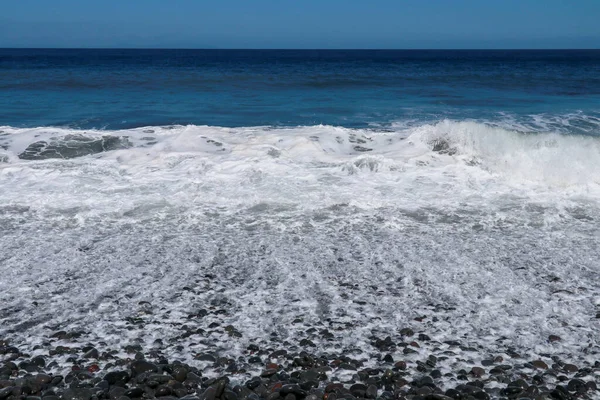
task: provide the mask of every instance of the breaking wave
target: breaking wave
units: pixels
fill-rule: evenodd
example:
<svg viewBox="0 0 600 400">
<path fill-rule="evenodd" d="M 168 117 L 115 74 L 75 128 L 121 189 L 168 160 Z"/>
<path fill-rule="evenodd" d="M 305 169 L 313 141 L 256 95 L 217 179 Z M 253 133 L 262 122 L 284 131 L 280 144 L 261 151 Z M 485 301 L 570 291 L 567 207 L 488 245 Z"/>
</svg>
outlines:
<svg viewBox="0 0 600 400">
<path fill-rule="evenodd" d="M 56 128 L 42 128 L 22 129 L 7 127 L 0 128 L 0 161 L 15 165 L 27 160 L 71 159 L 85 157 L 78 163 L 92 163 L 94 159 L 117 160 L 122 164 L 146 162 L 159 168 L 159 159 L 185 157 L 209 163 L 225 162 L 242 164 L 249 160 L 255 163 L 295 165 L 309 168 L 338 166 L 343 171 L 353 174 L 360 172 L 403 171 L 415 167 L 432 170 L 462 166 L 468 166 L 503 177 L 507 182 L 547 185 L 561 187 L 597 185 L 600 181 L 597 171 L 600 164 L 600 137 L 592 135 L 569 135 L 561 133 L 523 132 L 523 124 L 511 129 L 477 122 L 444 120 L 436 123 L 381 131 L 373 130 L 359 130 L 328 126 L 281 128 L 264 127 L 232 128 L 201 126 L 183 126 L 151 127 L 114 131 L 85 131 Z"/>
<path fill-rule="evenodd" d="M 14 337 L 9 327 L 17 327 L 19 342 L 33 348 L 56 329 L 85 330 L 85 339 L 117 346 L 124 340 L 155 347 L 154 331 L 192 351 L 168 350 L 181 360 L 217 345 L 221 354 L 238 354 L 249 342 L 268 342 L 271 334 L 291 341 L 304 337 L 307 326 L 293 322 L 343 324 L 343 342 L 368 352 L 370 337 L 416 324 L 415 318 L 438 313 L 427 323 L 429 334 L 441 341 L 463 337 L 491 351 L 504 351 L 496 340 L 500 335 L 523 352 L 545 353 L 549 345 L 542 339 L 553 333 L 563 338 L 558 351 L 586 358 L 584 349 L 597 348 L 597 263 L 600 210 L 600 138 L 591 136 L 530 132 L 475 122 L 442 120 L 436 123 L 397 127 L 386 130 L 359 130 L 328 126 L 227 128 L 203 126 L 150 127 L 115 131 L 78 131 L 56 128 L 0 128 L 0 246 L 7 276 L 0 283 L 0 337 Z M 209 304 L 227 304 L 223 322 L 236 328 L 242 336 L 238 339 L 212 334 L 208 343 L 182 338 L 176 323 Z M 155 314 L 144 314 L 144 321 L 157 330 L 129 324 L 141 304 L 151 303 Z M 213 290 L 204 290 L 204 276 L 220 277 Z M 198 294 L 174 295 L 174 291 L 199 286 Z"/>
</svg>

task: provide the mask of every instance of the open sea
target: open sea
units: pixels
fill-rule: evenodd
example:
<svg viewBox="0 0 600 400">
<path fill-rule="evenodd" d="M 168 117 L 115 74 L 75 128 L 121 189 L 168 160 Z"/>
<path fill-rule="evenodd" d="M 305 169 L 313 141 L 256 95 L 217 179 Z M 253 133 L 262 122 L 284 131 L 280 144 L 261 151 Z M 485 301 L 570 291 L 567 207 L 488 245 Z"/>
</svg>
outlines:
<svg viewBox="0 0 600 400">
<path fill-rule="evenodd" d="M 76 332 L 79 342 L 122 351 L 133 345 L 202 366 L 196 355 L 206 353 L 234 358 L 243 356 L 249 344 L 351 354 L 373 361 L 375 338 L 393 337 L 405 327 L 427 335 L 444 352 L 457 340 L 468 348 L 438 360 L 442 373 L 499 354 L 509 365 L 556 355 L 584 368 L 600 361 L 600 50 L 537 51 L 96 50 L 0 49 L 0 336 L 34 355 L 62 342 L 56 331 Z M 413 351 L 390 350 L 392 357 L 414 363 L 435 345 L 422 344 Z"/>
</svg>

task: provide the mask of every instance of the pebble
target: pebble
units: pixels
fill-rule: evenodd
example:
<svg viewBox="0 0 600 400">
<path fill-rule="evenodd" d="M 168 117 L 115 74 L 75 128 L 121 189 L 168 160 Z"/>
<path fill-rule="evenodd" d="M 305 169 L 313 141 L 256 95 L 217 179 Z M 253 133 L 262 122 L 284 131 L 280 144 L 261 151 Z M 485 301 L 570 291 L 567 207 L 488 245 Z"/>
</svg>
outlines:
<svg viewBox="0 0 600 400">
<path fill-rule="evenodd" d="M 404 328 L 399 331 L 399 332 L 401 336 L 405 336 L 410 337 L 414 335 L 414 331 L 410 328 Z"/>
<path fill-rule="evenodd" d="M 536 360 L 531 362 L 532 366 L 538 369 L 544 369 L 544 370 L 548 369 L 548 365 L 544 362 L 540 360 Z"/>
<path fill-rule="evenodd" d="M 181 367 L 176 367 L 171 374 L 171 375 L 175 380 L 179 382 L 183 382 L 187 379 L 188 373 L 187 369 L 183 367 L 179 366 Z"/>
<path fill-rule="evenodd" d="M 430 376 L 434 379 L 438 379 L 442 378 L 442 374 L 440 370 L 433 370 L 432 372 L 431 370 Z"/>
<path fill-rule="evenodd" d="M 99 357 L 99 352 L 96 348 L 92 348 L 83 355 L 84 358 L 91 359 L 98 359 Z"/>
<path fill-rule="evenodd" d="M 125 358 L 119 357 L 118 352 L 105 349 L 100 343 L 49 349 L 53 356 L 28 358 L 17 349 L 0 348 L 0 353 L 15 355 L 0 361 L 0 400 L 94 400 L 98 399 L 125 400 L 156 397 L 162 400 L 318 400 L 366 399 L 377 400 L 410 399 L 454 399 L 487 400 L 494 398 L 543 398 L 566 399 L 575 394 L 580 397 L 597 391 L 596 383 L 589 378 L 595 375 L 600 365 L 569 364 L 565 355 L 558 357 L 545 353 L 537 355 L 553 362 L 551 368 L 540 359 L 525 363 L 517 358 L 506 361 L 500 356 L 472 354 L 484 350 L 463 346 L 457 339 L 439 343 L 420 331 L 416 337 L 420 342 L 403 339 L 416 336 L 412 328 L 406 328 L 393 335 L 382 334 L 371 342 L 374 347 L 370 353 L 351 347 L 343 348 L 327 353 L 317 352 L 319 336 L 324 329 L 311 328 L 305 330 L 307 336 L 298 342 L 290 343 L 274 335 L 271 342 L 248 345 L 243 356 L 234 358 L 220 354 L 218 349 L 203 347 L 207 353 L 198 353 L 189 365 L 176 361 L 169 362 L 157 348 L 144 353 L 138 344 L 125 346 L 130 355 Z M 215 334 L 238 331 L 231 325 L 225 325 L 222 321 L 215 326 Z M 50 374 L 63 369 L 71 371 L 64 377 Z M 184 331 L 196 332 L 198 328 L 188 322 Z M 407 355 L 406 360 L 394 360 L 403 353 Z M 184 353 L 184 347 L 176 343 L 177 351 Z M 227 375 L 236 383 L 246 382 L 232 386 Z M 211 311 L 204 318 L 211 318 L 216 315 Z M 517 354 L 508 349 L 501 354 Z M 233 333 L 230 340 L 238 340 Z"/>
<path fill-rule="evenodd" d="M 583 393 L 587 391 L 588 389 L 586 385 L 586 382 L 580 379 L 575 378 L 575 379 L 570 380 L 567 385 L 567 390 L 571 392 L 576 392 Z"/>
<path fill-rule="evenodd" d="M 134 377 L 140 374 L 150 372 L 157 372 L 159 371 L 158 367 L 154 364 L 144 360 L 135 360 L 131 365 L 132 376 Z"/>
<path fill-rule="evenodd" d="M 404 361 L 399 361 L 393 365 L 395 366 L 394 367 L 400 370 L 406 370 L 407 368 L 407 363 Z"/>
<path fill-rule="evenodd" d="M 11 395 L 13 391 L 13 388 L 11 387 L 5 387 L 7 388 L 0 389 L 0 399 L 4 399 Z"/>
<path fill-rule="evenodd" d="M 35 377 L 35 381 L 40 384 L 47 384 L 51 382 L 52 382 L 52 376 L 45 374 L 37 374 Z"/>
<path fill-rule="evenodd" d="M 215 362 L 216 360 L 216 359 L 213 355 L 209 354 L 200 354 L 195 357 L 196 360 L 202 361 Z"/>
<path fill-rule="evenodd" d="M 565 372 L 570 373 L 574 373 L 578 371 L 579 369 L 576 365 L 572 364 L 566 364 L 562 367 Z"/>
<path fill-rule="evenodd" d="M 63 400 L 90 400 L 94 394 L 94 390 L 87 388 L 68 388 L 63 392 L 62 397 Z"/>
<path fill-rule="evenodd" d="M 104 380 L 106 380 L 111 386 L 113 385 L 124 384 L 128 382 L 130 378 L 129 374 L 125 371 L 113 371 L 108 373 L 104 376 Z"/>
</svg>

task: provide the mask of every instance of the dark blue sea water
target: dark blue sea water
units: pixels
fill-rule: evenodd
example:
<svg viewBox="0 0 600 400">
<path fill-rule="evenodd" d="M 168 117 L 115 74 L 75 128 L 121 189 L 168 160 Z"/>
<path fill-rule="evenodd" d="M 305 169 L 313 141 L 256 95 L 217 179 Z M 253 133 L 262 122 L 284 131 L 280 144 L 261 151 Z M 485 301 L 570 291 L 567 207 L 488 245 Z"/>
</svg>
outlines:
<svg viewBox="0 0 600 400">
<path fill-rule="evenodd" d="M 600 109 L 600 50 L 530 51 L 399 51 L 263 50 L 90 50 L 2 49 L 0 53 L 0 124 L 17 127 L 62 126 L 81 128 L 119 129 L 146 126 L 181 124 L 224 126 L 290 126 L 323 124 L 350 127 L 386 126 L 398 121 L 423 121 L 476 119 L 488 121 L 514 119 L 527 124 L 544 115 L 545 120 L 576 114 L 598 118 Z M 585 118 L 575 124 L 587 128 Z"/>
</svg>

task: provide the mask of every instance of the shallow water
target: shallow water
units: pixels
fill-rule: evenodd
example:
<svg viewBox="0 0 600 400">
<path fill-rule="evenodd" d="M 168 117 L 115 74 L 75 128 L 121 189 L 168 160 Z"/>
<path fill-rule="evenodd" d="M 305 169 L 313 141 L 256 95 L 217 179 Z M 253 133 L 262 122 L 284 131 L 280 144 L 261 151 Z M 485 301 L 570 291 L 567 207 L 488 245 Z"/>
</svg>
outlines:
<svg viewBox="0 0 600 400">
<path fill-rule="evenodd" d="M 122 131 L 86 131 L 87 137 L 126 137 L 132 147 L 69 159 L 21 160 L 18 156 L 33 141 L 57 142 L 74 132 L 53 128 L 18 129 L 4 128 L 8 162 L 0 164 L 0 181 L 5 189 L 0 194 L 1 249 L 4 278 L 0 283 L 2 328 L 0 332 L 31 348 L 57 330 L 85 331 L 85 339 L 117 347 L 131 341 L 151 349 L 157 337 L 173 340 L 163 350 L 185 359 L 216 347 L 224 354 L 238 354 L 248 343 L 268 341 L 274 332 L 281 341 L 298 342 L 310 326 L 344 327 L 335 340 L 320 342 L 321 350 L 335 350 L 335 346 L 350 346 L 368 354 L 372 335 L 385 335 L 407 326 L 423 330 L 439 341 L 459 339 L 492 353 L 512 348 L 527 354 L 558 353 L 582 363 L 598 357 L 598 278 L 600 181 L 596 173 L 600 160 L 600 140 L 594 137 L 553 134 L 526 134 L 473 122 L 446 122 L 382 132 L 324 126 L 289 128 L 229 128 L 186 126 L 142 128 Z M 183 324 L 206 328 L 212 318 L 236 328 L 243 336 L 233 340 L 218 328 L 204 338 L 179 339 Z M 199 321 L 189 321 L 187 315 L 210 308 L 226 310 L 224 315 L 210 315 Z M 551 333 L 564 339 L 559 344 L 546 342 Z M 132 324 L 130 319 L 140 317 L 144 323 Z M 175 350 L 175 343 L 185 345 L 185 350 Z"/>
</svg>

